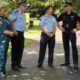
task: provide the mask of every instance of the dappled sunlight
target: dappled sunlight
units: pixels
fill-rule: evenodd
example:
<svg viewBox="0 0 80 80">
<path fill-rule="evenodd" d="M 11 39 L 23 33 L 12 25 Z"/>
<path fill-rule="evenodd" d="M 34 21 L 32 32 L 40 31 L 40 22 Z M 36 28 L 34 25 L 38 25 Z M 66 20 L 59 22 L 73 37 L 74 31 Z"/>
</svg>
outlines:
<svg viewBox="0 0 80 80">
<path fill-rule="evenodd" d="M 27 73 L 21 73 L 23 74 L 20 74 L 16 75 L 18 74 L 11 75 L 6 77 L 7 80 L 10 80 L 13 79 L 11 80 L 16 79 L 22 80 L 22 78 L 25 78 L 23 80 L 27 80 L 25 79 L 30 80 L 32 80 L 27 77 L 31 76 Z"/>
<path fill-rule="evenodd" d="M 39 72 L 45 74 L 47 72 L 43 71 L 41 71 Z"/>
<path fill-rule="evenodd" d="M 18 75 L 11 75 L 14 77 L 18 77 Z"/>
<path fill-rule="evenodd" d="M 64 55 L 64 53 L 59 53 L 61 54 L 55 53 L 54 56 L 55 54 L 54 58 L 61 57 L 65 56 Z M 45 58 L 48 58 L 48 54 L 44 55 L 47 57 Z"/>
<path fill-rule="evenodd" d="M 60 57 L 64 56 L 64 53 L 55 53 L 55 56 Z"/>
<path fill-rule="evenodd" d="M 29 76 L 29 74 L 27 73 L 23 74 L 20 74 L 24 76 Z"/>
<path fill-rule="evenodd" d="M 37 51 L 30 51 L 26 53 L 30 55 L 33 54 L 37 54 Z"/>
<path fill-rule="evenodd" d="M 24 51 L 23 59 L 22 63 L 25 64 L 26 68 L 25 70 L 21 70 L 20 72 L 14 72 L 10 71 L 9 76 L 8 75 L 6 80 L 24 80 L 22 79 L 27 80 L 80 80 L 80 75 L 79 77 L 80 73 L 80 69 L 79 71 L 75 73 L 73 69 L 73 65 L 71 65 L 71 67 L 70 68 L 59 66 L 61 65 L 59 64 L 64 62 L 64 51 L 63 46 L 60 35 L 58 38 L 57 36 L 56 40 L 57 39 L 56 42 L 54 53 L 54 67 L 52 68 L 49 67 L 47 62 L 48 60 L 48 45 L 47 48 L 45 58 L 45 60 L 42 68 L 37 68 L 37 64 L 39 63 L 37 63 L 39 55 L 39 47 L 40 47 L 39 43 L 40 39 L 40 35 L 36 34 L 38 35 L 35 35 L 31 34 L 33 35 L 27 34 L 26 33 L 27 38 L 28 36 L 30 40 L 30 37 L 33 41 L 32 44 L 25 48 Z M 80 47 L 80 46 L 78 46 L 78 50 Z M 59 38 L 60 37 L 60 41 Z M 72 60 L 72 58 L 70 59 Z M 70 62 L 72 63 L 72 61 Z M 79 51 L 80 53 L 80 50 Z"/>
<path fill-rule="evenodd" d="M 16 74 L 16 71 L 15 73 L 10 75 L 11 76 L 7 76 L 6 80 L 12 80 L 10 79 L 14 80 L 17 79 L 22 80 L 24 77 L 24 80 L 46 80 L 44 79 L 48 80 L 48 74 L 50 74 L 50 76 L 56 79 L 55 75 L 60 74 L 56 72 L 57 73 L 53 74 L 55 70 L 56 71 L 58 69 L 54 68 L 56 69 L 50 69 L 48 68 L 44 69 L 40 69 L 36 68 L 38 69 L 34 68 L 34 70 L 36 70 L 33 74 L 33 71 L 31 75 L 31 69 L 32 70 L 31 68 L 30 72 L 27 73 L 23 72 Z M 27 68 L 26 71 L 28 70 Z M 32 76 L 34 77 L 31 77 Z"/>
</svg>

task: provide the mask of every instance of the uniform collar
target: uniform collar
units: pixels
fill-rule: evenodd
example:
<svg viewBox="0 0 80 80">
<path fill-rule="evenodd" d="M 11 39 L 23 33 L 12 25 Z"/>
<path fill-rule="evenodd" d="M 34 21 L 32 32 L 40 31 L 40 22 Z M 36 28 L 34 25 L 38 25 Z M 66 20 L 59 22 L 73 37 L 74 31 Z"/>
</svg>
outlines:
<svg viewBox="0 0 80 80">
<path fill-rule="evenodd" d="M 71 15 L 73 12 L 72 10 L 70 14 L 69 14 L 66 12 L 67 15 Z"/>
<path fill-rule="evenodd" d="M 23 12 L 19 9 L 18 8 L 19 12 L 19 13 L 23 14 L 25 12 Z"/>
<path fill-rule="evenodd" d="M 0 16 L 2 18 L 4 18 L 4 16 Z"/>
<path fill-rule="evenodd" d="M 46 13 L 45 16 L 51 18 L 52 16 L 53 15 L 48 16 Z"/>
</svg>

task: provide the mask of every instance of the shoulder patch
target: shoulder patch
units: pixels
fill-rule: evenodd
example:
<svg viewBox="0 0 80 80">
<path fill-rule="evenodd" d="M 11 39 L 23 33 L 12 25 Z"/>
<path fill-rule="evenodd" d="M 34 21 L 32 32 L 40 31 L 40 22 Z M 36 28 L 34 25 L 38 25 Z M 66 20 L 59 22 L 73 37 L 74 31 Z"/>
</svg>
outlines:
<svg viewBox="0 0 80 80">
<path fill-rule="evenodd" d="M 43 16 L 41 16 L 40 19 L 40 21 L 43 20 Z"/>
<path fill-rule="evenodd" d="M 16 14 L 20 11 L 18 10 L 13 11 L 14 14 Z"/>
</svg>

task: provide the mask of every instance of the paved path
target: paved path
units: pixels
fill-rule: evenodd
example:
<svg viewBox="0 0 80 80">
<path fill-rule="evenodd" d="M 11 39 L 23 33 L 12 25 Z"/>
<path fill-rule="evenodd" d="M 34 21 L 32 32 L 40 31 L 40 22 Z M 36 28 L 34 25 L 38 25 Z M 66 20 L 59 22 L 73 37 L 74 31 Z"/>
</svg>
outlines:
<svg viewBox="0 0 80 80">
<path fill-rule="evenodd" d="M 78 72 L 74 72 L 73 68 L 72 67 L 68 68 L 63 67 L 63 69 L 60 65 L 60 63 L 63 63 L 64 61 L 64 54 L 63 49 L 61 36 L 61 32 L 59 31 L 57 31 L 56 44 L 54 58 L 54 68 L 49 68 L 47 64 L 47 55 L 48 57 L 47 52 L 49 51 L 46 51 L 45 62 L 44 60 L 43 68 L 39 69 L 37 67 L 37 63 L 39 52 L 39 45 L 40 35 L 35 35 L 35 36 L 33 35 L 32 39 L 34 40 L 32 44 L 33 45 L 31 45 L 28 47 L 24 49 L 24 53 L 22 63 L 23 64 L 26 66 L 26 69 L 22 70 L 19 72 L 17 72 L 11 71 L 10 66 L 10 59 L 9 59 L 7 64 L 8 70 L 8 75 L 6 79 L 2 79 L 5 80 L 80 80 L 80 69 Z M 80 51 L 80 32 L 77 33 L 78 39 L 78 43 L 77 41 L 78 47 L 79 53 Z M 73 66 L 72 63 L 72 57 L 71 60 L 71 66 Z M 79 63 L 79 68 L 80 66 L 80 61 Z M 29 37 L 29 34 L 28 35 Z M 80 53 L 79 54 L 80 56 Z"/>
</svg>

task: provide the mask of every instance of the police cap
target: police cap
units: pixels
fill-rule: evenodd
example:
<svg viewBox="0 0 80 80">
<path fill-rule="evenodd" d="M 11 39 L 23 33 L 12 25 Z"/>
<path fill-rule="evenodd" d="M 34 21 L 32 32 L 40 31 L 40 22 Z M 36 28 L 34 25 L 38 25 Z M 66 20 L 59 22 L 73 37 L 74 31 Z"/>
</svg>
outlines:
<svg viewBox="0 0 80 80">
<path fill-rule="evenodd" d="M 70 2 L 66 2 L 64 6 L 64 7 L 71 6 L 72 6 L 72 3 Z"/>
<path fill-rule="evenodd" d="M 26 2 L 20 2 L 19 1 L 18 6 L 26 6 Z"/>
</svg>

